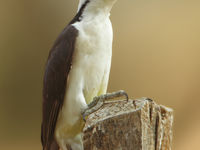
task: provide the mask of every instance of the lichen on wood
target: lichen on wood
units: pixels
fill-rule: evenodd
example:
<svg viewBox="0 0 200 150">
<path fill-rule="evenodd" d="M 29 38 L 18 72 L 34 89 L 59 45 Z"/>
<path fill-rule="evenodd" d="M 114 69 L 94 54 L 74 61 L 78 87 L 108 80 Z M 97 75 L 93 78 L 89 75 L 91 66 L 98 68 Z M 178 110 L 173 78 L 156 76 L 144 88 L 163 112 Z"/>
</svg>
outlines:
<svg viewBox="0 0 200 150">
<path fill-rule="evenodd" d="M 105 103 L 100 109 L 88 116 L 83 132 L 83 136 L 84 148 L 86 150 L 171 150 L 172 140 L 172 133 L 173 113 L 172 109 L 166 107 L 161 105 L 156 104 L 154 101 L 149 100 L 143 99 L 124 101 L 123 100 L 117 101 L 109 101 Z"/>
</svg>

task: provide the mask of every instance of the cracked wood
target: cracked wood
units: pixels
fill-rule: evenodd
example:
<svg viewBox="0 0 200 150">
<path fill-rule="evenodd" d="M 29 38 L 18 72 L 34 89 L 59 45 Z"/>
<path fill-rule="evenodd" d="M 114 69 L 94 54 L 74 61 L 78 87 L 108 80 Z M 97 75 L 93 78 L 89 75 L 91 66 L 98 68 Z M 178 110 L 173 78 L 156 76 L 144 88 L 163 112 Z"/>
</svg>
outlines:
<svg viewBox="0 0 200 150">
<path fill-rule="evenodd" d="M 154 101 L 142 99 L 137 100 L 121 101 L 111 101 L 107 102 L 97 111 L 89 115 L 84 129 L 83 141 L 85 150 L 146 150 L 171 150 L 172 142 L 172 133 L 173 113 L 172 109 L 166 107 L 161 105 L 156 104 Z"/>
</svg>

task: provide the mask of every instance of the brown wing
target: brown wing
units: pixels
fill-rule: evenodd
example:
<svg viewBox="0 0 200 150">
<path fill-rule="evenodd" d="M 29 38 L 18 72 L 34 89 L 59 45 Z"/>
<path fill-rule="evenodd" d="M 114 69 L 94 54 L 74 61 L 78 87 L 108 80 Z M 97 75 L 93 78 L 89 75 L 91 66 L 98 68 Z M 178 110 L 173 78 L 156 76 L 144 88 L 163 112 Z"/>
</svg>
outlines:
<svg viewBox="0 0 200 150">
<path fill-rule="evenodd" d="M 43 150 L 59 149 L 55 141 L 54 137 L 54 133 L 57 120 L 59 112 L 63 104 L 65 93 L 66 86 L 67 82 L 67 78 L 70 70 L 72 59 L 72 57 L 74 50 L 76 38 L 78 34 L 78 30 L 74 27 L 70 25 L 69 24 L 59 36 L 50 52 L 46 66 L 45 71 L 43 86 L 43 112 L 41 137 L 43 148 Z"/>
</svg>

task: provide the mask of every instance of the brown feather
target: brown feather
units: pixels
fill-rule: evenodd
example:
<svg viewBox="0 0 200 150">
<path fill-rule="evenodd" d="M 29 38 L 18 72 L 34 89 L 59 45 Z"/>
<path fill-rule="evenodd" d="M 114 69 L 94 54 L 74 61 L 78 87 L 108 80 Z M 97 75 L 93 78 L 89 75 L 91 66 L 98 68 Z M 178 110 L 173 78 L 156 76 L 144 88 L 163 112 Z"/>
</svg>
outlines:
<svg viewBox="0 0 200 150">
<path fill-rule="evenodd" d="M 59 149 L 55 141 L 54 134 L 56 124 L 59 112 L 62 107 L 65 95 L 65 91 L 67 82 L 67 78 L 71 67 L 72 57 L 74 50 L 76 38 L 78 34 L 78 30 L 74 27 L 72 25 L 68 25 L 64 30 L 59 36 L 50 52 L 46 66 L 45 71 L 43 87 L 43 112 L 41 138 L 42 140 L 43 150 L 58 150 Z M 52 149 L 52 147 L 55 147 L 55 149 Z"/>
<path fill-rule="evenodd" d="M 84 4 L 81 7 L 79 11 L 69 24 L 63 31 L 59 36 L 55 42 L 53 47 L 50 51 L 46 66 L 45 71 L 43 86 L 43 112 L 41 132 L 41 139 L 43 147 L 43 150 L 59 150 L 59 147 L 54 137 L 54 134 L 57 120 L 60 110 L 62 107 L 65 95 L 65 90 L 66 88 L 68 75 L 71 67 L 72 59 L 73 54 L 77 35 L 78 35 L 78 30 L 70 24 L 81 21 L 81 17 L 86 6 L 90 1 L 91 0 L 86 0 Z M 70 147 L 68 144 L 67 146 L 68 150 Z"/>
</svg>

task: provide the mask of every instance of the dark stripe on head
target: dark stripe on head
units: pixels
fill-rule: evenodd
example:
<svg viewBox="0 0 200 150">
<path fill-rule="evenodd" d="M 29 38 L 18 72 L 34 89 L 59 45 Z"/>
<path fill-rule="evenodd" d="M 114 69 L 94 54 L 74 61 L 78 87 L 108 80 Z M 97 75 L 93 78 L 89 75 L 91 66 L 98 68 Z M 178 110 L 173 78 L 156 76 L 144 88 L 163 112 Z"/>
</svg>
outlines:
<svg viewBox="0 0 200 150">
<path fill-rule="evenodd" d="M 91 0 L 86 0 L 85 3 L 84 2 L 76 15 L 69 24 L 72 24 L 76 22 L 80 22 L 82 17 L 83 12 L 85 8 L 90 1 Z"/>
</svg>

